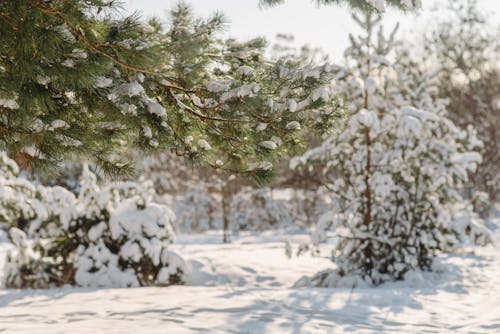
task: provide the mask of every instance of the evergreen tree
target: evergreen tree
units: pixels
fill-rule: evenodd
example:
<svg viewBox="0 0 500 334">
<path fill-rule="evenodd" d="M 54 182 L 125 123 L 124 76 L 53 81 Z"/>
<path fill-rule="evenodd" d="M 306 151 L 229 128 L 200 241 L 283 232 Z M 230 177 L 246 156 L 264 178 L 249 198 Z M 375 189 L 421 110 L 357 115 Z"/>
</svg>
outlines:
<svg viewBox="0 0 500 334">
<path fill-rule="evenodd" d="M 152 46 L 139 51 L 140 45 L 146 45 L 146 36 L 142 37 L 143 29 L 135 17 L 115 21 L 108 12 L 112 6 L 103 1 L 1 1 L 0 6 L 2 23 L 0 27 L 0 59 L 1 137 L 2 148 L 25 169 L 31 170 L 40 166 L 53 166 L 70 153 L 91 156 L 102 165 L 115 166 L 106 162 L 119 135 L 104 125 L 118 119 L 127 121 L 100 88 L 105 84 L 104 76 L 113 73 L 114 63 L 136 68 L 153 66 L 155 59 Z M 127 73 L 118 73 L 119 77 L 126 78 Z M 131 41 L 134 45 L 126 48 Z"/>
<path fill-rule="evenodd" d="M 170 12 L 170 26 L 165 28 L 157 21 L 143 22 L 135 15 L 123 17 L 117 14 L 115 2 L 99 0 L 53 1 L 31 0 L 9 0 L 0 2 L 0 134 L 2 147 L 23 169 L 56 168 L 64 159 L 80 157 L 94 161 L 105 171 L 118 174 L 130 170 L 130 162 L 121 158 L 122 152 L 132 145 L 146 152 L 170 148 L 178 154 L 216 168 L 264 176 L 268 175 L 278 158 L 301 148 L 301 136 L 309 129 L 327 130 L 332 124 L 331 117 L 340 109 L 326 87 L 331 77 L 329 65 L 301 68 L 292 61 L 267 61 L 263 55 L 265 40 L 257 39 L 242 43 L 232 40 L 220 41 L 216 36 L 223 26 L 223 16 L 217 14 L 206 20 L 196 19 L 187 5 L 180 4 Z"/>
<path fill-rule="evenodd" d="M 320 146 L 293 161 L 294 165 L 323 162 L 323 168 L 333 200 L 332 210 L 320 218 L 313 237 L 315 244 L 334 237 L 332 256 L 338 267 L 336 271 L 323 273 L 313 278 L 315 284 L 326 286 L 342 285 L 347 277 L 359 277 L 370 284 L 379 284 L 387 280 L 404 278 L 405 273 L 416 268 L 431 269 L 433 256 L 437 251 L 454 249 L 464 242 L 483 243 L 488 242 L 488 234 L 477 214 L 473 212 L 470 203 L 462 198 L 459 190 L 468 179 L 468 172 L 474 171 L 481 159 L 480 154 L 474 151 L 481 145 L 473 128 L 461 129 L 448 119 L 445 101 L 436 97 L 435 80 L 433 73 L 420 72 L 405 53 L 395 54 L 395 30 L 386 38 L 381 28 L 375 31 L 381 19 L 369 13 L 363 19 L 354 14 L 354 19 L 364 31 L 364 35 L 351 38 L 351 46 L 346 51 L 348 66 L 338 70 L 338 92 L 351 98 L 348 108 L 349 116 L 345 129 L 328 139 Z"/>
</svg>

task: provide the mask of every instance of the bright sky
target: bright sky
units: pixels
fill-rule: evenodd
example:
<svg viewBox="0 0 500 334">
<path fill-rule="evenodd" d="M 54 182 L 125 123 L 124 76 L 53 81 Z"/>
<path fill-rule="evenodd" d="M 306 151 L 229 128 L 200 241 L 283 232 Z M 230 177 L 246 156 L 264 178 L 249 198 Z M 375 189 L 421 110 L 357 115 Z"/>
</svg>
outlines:
<svg viewBox="0 0 500 334">
<path fill-rule="evenodd" d="M 258 0 L 185 0 L 192 5 L 197 15 L 205 17 L 218 10 L 223 12 L 230 21 L 227 34 L 238 39 L 247 39 L 259 36 L 264 36 L 272 40 L 277 33 L 293 34 L 298 45 L 308 44 L 314 47 L 321 47 L 336 59 L 341 56 L 342 52 L 348 44 L 348 33 L 357 31 L 355 25 L 351 20 L 349 10 L 344 7 L 332 6 L 323 6 L 319 7 L 310 0 L 287 0 L 284 5 L 263 9 L 258 8 Z M 424 29 L 425 25 L 436 13 L 433 9 L 436 4 L 447 0 L 423 0 L 424 8 L 419 14 L 405 14 L 395 11 L 388 11 L 384 17 L 385 26 L 391 27 L 398 22 L 402 23 L 400 32 L 405 35 L 413 33 L 417 30 Z M 178 1 L 170 0 L 123 0 L 127 9 L 140 11 L 147 16 L 154 16 L 165 17 L 168 9 L 175 5 Z M 481 8 L 493 14 L 492 22 L 498 24 L 500 21 L 500 0 L 479 0 Z"/>
</svg>

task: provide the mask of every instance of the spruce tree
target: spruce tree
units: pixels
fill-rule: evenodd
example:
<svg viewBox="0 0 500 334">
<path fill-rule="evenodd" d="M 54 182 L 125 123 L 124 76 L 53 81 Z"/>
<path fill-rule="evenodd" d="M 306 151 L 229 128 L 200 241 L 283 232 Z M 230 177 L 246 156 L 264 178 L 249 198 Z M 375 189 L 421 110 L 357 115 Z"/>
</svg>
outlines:
<svg viewBox="0 0 500 334">
<path fill-rule="evenodd" d="M 114 1 L 95 0 L 53 1 L 31 0 L 9 0 L 0 2 L 0 124 L 1 147 L 25 170 L 55 169 L 66 159 L 86 159 L 94 162 L 106 172 L 118 174 L 130 171 L 130 162 L 122 158 L 122 152 L 133 146 L 147 152 L 169 149 L 178 154 L 212 167 L 266 177 L 279 158 L 302 147 L 302 135 L 311 129 L 326 130 L 333 124 L 332 117 L 340 110 L 328 88 L 330 66 L 304 67 L 290 60 L 268 61 L 263 55 L 266 44 L 262 38 L 240 43 L 234 40 L 222 41 L 216 37 L 225 22 L 219 13 L 203 21 L 194 17 L 189 7 L 181 3 L 171 11 L 167 28 L 156 20 L 144 22 L 136 15 L 122 17 Z"/>
</svg>

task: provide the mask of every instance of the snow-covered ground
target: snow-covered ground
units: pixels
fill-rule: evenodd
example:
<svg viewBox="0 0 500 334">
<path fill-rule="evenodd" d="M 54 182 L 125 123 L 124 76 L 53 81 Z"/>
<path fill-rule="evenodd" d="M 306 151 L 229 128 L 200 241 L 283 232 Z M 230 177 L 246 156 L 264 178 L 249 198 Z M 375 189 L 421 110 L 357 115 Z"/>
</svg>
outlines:
<svg viewBox="0 0 500 334">
<path fill-rule="evenodd" d="M 68 288 L 49 290 L 0 290 L 0 333 L 250 333 L 500 333 L 500 248 L 493 246 L 458 255 L 444 256 L 440 259 L 444 273 L 417 275 L 411 281 L 394 283 L 368 289 L 340 289 L 292 288 L 293 283 L 301 277 L 331 267 L 329 259 L 306 256 L 289 259 L 285 257 L 283 235 L 264 234 L 237 237 L 231 244 L 221 244 L 219 235 L 197 235 L 180 238 L 173 248 L 191 262 L 193 274 L 189 285 L 163 288 L 99 289 Z M 292 235 L 291 242 L 296 243 L 306 239 L 307 235 Z M 7 243 L 0 243 L 0 259 L 6 251 Z"/>
</svg>

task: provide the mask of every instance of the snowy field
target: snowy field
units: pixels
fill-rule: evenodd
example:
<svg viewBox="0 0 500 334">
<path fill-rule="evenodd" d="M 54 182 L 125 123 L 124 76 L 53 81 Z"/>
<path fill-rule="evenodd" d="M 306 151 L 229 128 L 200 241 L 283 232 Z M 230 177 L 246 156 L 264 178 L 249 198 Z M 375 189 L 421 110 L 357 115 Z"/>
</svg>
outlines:
<svg viewBox="0 0 500 334">
<path fill-rule="evenodd" d="M 248 235 L 235 238 L 230 245 L 220 244 L 220 237 L 215 235 L 181 236 L 174 248 L 190 260 L 192 271 L 190 285 L 164 288 L 104 289 L 69 288 L 49 290 L 0 290 L 0 333 L 223 333 L 500 333 L 500 255 L 498 246 L 477 249 L 460 255 L 445 256 L 440 259 L 442 271 L 437 274 L 414 275 L 410 281 L 387 284 L 377 288 L 361 289 L 340 289 L 292 288 L 293 283 L 303 275 L 311 275 L 319 270 L 332 267 L 328 259 L 305 256 L 287 259 L 284 250 L 283 236 L 267 233 L 262 236 Z M 296 243 L 306 239 L 307 235 L 292 235 L 291 242 Z M 8 244 L 0 243 L 1 254 L 5 253 Z"/>
</svg>

